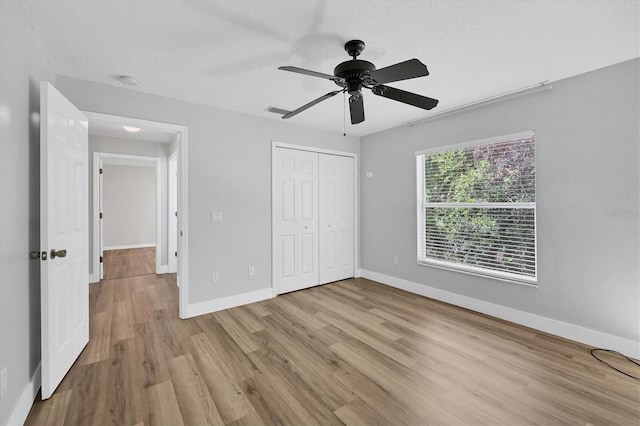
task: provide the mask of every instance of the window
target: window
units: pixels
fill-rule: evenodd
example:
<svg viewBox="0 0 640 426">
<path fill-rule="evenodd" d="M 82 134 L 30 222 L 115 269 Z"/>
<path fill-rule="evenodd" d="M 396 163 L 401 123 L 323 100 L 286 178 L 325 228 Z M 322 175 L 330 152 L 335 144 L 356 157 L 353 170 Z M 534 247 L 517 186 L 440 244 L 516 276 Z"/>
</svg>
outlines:
<svg viewBox="0 0 640 426">
<path fill-rule="evenodd" d="M 418 260 L 419 264 L 428 265 L 528 284 L 535 284 L 537 275 L 536 260 L 535 146 L 533 131 L 417 152 Z"/>
</svg>

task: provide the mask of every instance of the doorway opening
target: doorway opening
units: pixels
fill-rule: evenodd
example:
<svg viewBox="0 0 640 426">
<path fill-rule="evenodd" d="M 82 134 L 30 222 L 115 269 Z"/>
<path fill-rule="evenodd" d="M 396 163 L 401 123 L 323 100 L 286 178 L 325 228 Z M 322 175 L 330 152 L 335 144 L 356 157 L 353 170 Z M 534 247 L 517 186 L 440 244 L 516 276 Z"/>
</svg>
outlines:
<svg viewBox="0 0 640 426">
<path fill-rule="evenodd" d="M 105 258 L 104 248 L 121 249 L 141 249 L 155 244 L 155 263 L 153 272 L 157 274 L 176 273 L 176 279 L 179 289 L 179 316 L 185 318 L 188 303 L 187 238 L 187 130 L 185 126 L 84 111 L 89 123 L 90 149 L 93 153 L 93 170 L 90 174 L 90 188 L 93 194 L 90 204 L 90 282 L 98 282 L 102 277 Z M 154 239 L 155 243 L 117 244 L 110 246 L 103 233 L 104 225 L 104 172 L 116 167 L 134 169 L 143 169 L 146 164 L 147 171 L 152 168 L 155 172 L 155 221 L 155 236 L 150 238 L 148 229 L 146 239 Z M 137 250 L 136 255 L 149 257 L 141 250 Z M 134 213 L 129 209 L 128 213 Z"/>
<path fill-rule="evenodd" d="M 166 185 L 162 185 L 161 158 L 99 152 L 93 152 L 93 181 L 98 183 L 98 189 L 94 196 L 94 211 L 98 212 L 98 230 L 97 251 L 99 258 L 98 272 L 99 280 L 106 279 L 122 278 L 153 273 L 160 274 L 168 272 L 168 267 L 162 264 L 163 241 L 167 238 L 167 227 L 162 227 L 162 200 L 166 192 Z"/>
</svg>

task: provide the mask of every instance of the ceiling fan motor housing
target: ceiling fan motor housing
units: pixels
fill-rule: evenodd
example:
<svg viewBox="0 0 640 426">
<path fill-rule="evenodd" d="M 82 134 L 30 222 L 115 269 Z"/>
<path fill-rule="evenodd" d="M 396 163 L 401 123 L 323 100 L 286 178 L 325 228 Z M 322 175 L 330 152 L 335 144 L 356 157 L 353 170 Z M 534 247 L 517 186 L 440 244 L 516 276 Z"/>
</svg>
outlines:
<svg viewBox="0 0 640 426">
<path fill-rule="evenodd" d="M 361 88 L 376 84 L 369 73 L 375 71 L 376 67 L 370 62 L 363 60 L 353 59 L 339 64 L 334 70 L 334 76 L 344 79 L 345 83 L 344 87 L 346 88 L 349 94 L 353 95 L 361 93 Z M 340 83 L 336 82 L 338 85 L 342 85 Z"/>
</svg>

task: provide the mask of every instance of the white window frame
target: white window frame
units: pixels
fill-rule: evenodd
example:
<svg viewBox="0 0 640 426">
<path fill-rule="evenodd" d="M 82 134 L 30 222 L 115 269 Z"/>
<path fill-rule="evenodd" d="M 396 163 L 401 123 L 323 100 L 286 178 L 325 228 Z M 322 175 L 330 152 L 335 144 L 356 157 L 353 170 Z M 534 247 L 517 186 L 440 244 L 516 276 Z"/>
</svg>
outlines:
<svg viewBox="0 0 640 426">
<path fill-rule="evenodd" d="M 414 152 L 416 156 L 417 232 L 417 261 L 419 265 L 427 266 L 491 278 L 503 281 L 532 286 L 537 286 L 538 263 L 537 258 L 537 217 L 536 202 L 514 203 L 426 203 L 425 196 L 424 156 L 436 153 L 492 144 L 524 139 L 536 139 L 534 130 L 472 141 L 457 144 L 427 149 Z M 424 236 L 426 232 L 426 224 L 425 211 L 426 207 L 460 207 L 481 208 L 485 207 L 498 208 L 524 208 L 533 209 L 534 215 L 534 237 L 535 275 L 532 277 L 513 273 L 440 260 L 431 258 L 420 257 L 425 245 Z"/>
</svg>

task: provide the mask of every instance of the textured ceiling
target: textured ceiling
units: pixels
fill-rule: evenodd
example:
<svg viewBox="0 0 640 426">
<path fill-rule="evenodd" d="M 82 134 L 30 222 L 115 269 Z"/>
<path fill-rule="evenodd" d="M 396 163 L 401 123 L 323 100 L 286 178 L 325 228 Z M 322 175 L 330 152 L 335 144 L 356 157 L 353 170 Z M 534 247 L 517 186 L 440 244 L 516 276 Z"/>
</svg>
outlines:
<svg viewBox="0 0 640 426">
<path fill-rule="evenodd" d="M 338 87 L 330 81 L 277 70 L 278 65 L 291 65 L 331 74 L 336 64 L 348 59 L 342 44 L 355 37 L 364 40 L 367 46 L 361 57 L 380 68 L 415 57 L 425 63 L 432 75 L 389 85 L 439 99 L 441 104 L 429 112 L 365 93 L 365 123 L 351 126 L 347 112 L 347 134 L 360 136 L 383 130 L 463 104 L 544 81 L 555 81 L 639 56 L 639 4 L 638 0 L 572 1 L 463 0 L 433 1 L 306 1 L 284 0 L 238 1 L 22 0 L 23 8 L 55 73 L 112 85 L 121 85 L 112 77 L 131 74 L 141 81 L 136 90 L 280 120 L 280 116 L 264 111 L 269 106 L 292 110 Z M 338 95 L 288 120 L 294 123 L 342 133 L 344 113 L 343 96 Z"/>
</svg>

